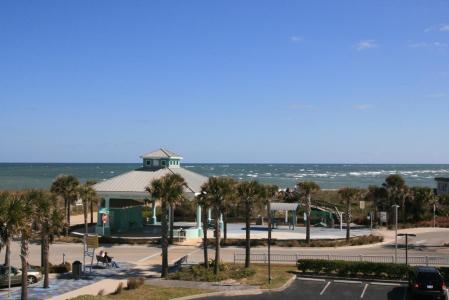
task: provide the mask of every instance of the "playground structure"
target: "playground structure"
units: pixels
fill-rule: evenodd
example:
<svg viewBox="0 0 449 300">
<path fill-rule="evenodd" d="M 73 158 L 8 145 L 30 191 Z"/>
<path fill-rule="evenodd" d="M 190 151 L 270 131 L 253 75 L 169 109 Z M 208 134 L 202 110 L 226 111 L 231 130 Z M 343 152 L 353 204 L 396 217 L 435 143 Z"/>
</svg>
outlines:
<svg viewBox="0 0 449 300">
<path fill-rule="evenodd" d="M 333 228 L 335 227 L 335 223 L 339 223 L 341 229 L 343 226 L 343 215 L 344 213 L 340 211 L 338 206 L 334 204 L 324 201 L 317 201 L 316 199 L 311 207 L 311 225 L 315 227 L 322 227 Z M 290 225 L 293 229 L 297 222 L 296 218 L 298 210 L 301 206 L 297 203 L 271 203 L 272 219 L 272 223 L 275 229 L 278 224 Z M 279 218 L 280 213 L 282 216 Z"/>
</svg>

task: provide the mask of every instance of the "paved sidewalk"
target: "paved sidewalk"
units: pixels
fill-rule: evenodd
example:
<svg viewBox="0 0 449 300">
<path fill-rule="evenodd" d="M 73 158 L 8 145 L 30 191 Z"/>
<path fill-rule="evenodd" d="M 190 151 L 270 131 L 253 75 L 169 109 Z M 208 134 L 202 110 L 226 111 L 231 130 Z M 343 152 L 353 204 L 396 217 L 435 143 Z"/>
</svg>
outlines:
<svg viewBox="0 0 449 300">
<path fill-rule="evenodd" d="M 81 279 L 77 280 L 72 279 L 71 273 L 63 274 L 56 276 L 50 280 L 50 287 L 47 289 L 42 288 L 42 280 L 30 286 L 28 289 L 29 298 L 32 299 L 43 300 L 62 295 L 66 293 L 81 290 L 86 287 L 97 283 L 106 279 L 114 281 L 120 280 L 124 280 L 129 277 L 138 276 L 147 276 L 155 274 L 149 267 L 145 268 L 136 266 L 136 265 L 127 263 L 119 262 L 120 268 L 103 268 L 94 266 L 91 273 L 88 272 L 84 274 Z M 21 286 L 13 288 L 11 293 L 12 299 L 20 299 Z M 2 290 L 0 293 L 0 299 L 6 299 L 8 295 L 7 290 Z M 115 289 L 118 284 L 116 284 L 114 288 Z"/>
</svg>

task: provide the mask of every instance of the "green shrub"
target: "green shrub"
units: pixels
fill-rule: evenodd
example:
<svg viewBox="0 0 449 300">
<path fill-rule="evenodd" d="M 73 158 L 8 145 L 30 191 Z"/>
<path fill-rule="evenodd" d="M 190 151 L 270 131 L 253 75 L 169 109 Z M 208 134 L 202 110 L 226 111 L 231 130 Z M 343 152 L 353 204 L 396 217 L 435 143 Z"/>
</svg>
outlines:
<svg viewBox="0 0 449 300">
<path fill-rule="evenodd" d="M 384 263 L 360 262 L 356 262 L 336 260 L 305 260 L 298 260 L 297 265 L 299 270 L 304 273 L 309 273 L 331 275 L 337 275 L 343 277 L 359 277 L 359 276 L 371 278 L 405 279 L 406 279 L 408 274 L 411 269 L 410 267 L 404 264 Z"/>
<path fill-rule="evenodd" d="M 209 263 L 211 266 L 207 269 L 202 265 L 198 265 L 187 267 L 182 268 L 177 272 L 170 275 L 170 279 L 193 281 L 209 281 L 207 282 L 219 281 L 229 279 L 240 279 L 250 277 L 255 275 L 255 270 L 251 268 L 244 268 L 244 266 L 238 265 L 226 264 L 220 263 L 220 271 L 218 275 L 213 274 L 213 267 L 214 263 L 213 261 Z"/>
<path fill-rule="evenodd" d="M 49 271 L 51 273 L 66 273 L 71 271 L 71 264 L 68 262 L 63 263 L 65 264 L 54 265 L 50 264 Z"/>
<path fill-rule="evenodd" d="M 143 285 L 144 283 L 144 278 L 142 277 L 131 277 L 133 278 L 128 278 L 127 283 L 127 289 L 129 290 L 136 289 Z"/>
</svg>

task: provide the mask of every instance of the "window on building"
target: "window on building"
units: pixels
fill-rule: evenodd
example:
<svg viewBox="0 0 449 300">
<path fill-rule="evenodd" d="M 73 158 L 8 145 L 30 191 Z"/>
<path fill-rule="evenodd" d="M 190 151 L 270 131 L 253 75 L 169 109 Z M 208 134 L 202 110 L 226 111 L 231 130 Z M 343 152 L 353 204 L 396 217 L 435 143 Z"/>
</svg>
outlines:
<svg viewBox="0 0 449 300">
<path fill-rule="evenodd" d="M 146 164 L 147 166 L 151 166 L 151 160 L 146 160 Z"/>
<path fill-rule="evenodd" d="M 164 160 L 162 160 L 161 163 L 162 166 L 166 166 L 166 161 Z"/>
</svg>

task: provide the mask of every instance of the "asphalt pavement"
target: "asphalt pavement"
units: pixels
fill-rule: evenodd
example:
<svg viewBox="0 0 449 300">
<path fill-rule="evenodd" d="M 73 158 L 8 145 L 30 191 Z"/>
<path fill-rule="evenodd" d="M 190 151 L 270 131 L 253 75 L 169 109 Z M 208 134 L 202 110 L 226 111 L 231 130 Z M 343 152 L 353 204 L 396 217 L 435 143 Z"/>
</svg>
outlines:
<svg viewBox="0 0 449 300">
<path fill-rule="evenodd" d="M 351 300 L 355 299 L 378 300 L 404 300 L 409 299 L 407 291 L 407 287 L 398 283 L 380 283 L 368 281 L 329 280 L 309 278 L 297 278 L 291 286 L 282 292 L 270 292 L 258 295 L 247 296 L 217 297 L 209 297 L 206 299 L 213 300 L 225 299 L 232 300 L 274 299 L 291 300 L 308 300 L 312 299 L 327 300 Z"/>
</svg>

